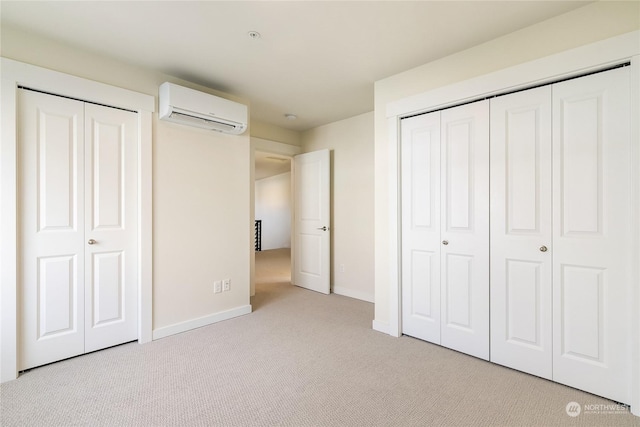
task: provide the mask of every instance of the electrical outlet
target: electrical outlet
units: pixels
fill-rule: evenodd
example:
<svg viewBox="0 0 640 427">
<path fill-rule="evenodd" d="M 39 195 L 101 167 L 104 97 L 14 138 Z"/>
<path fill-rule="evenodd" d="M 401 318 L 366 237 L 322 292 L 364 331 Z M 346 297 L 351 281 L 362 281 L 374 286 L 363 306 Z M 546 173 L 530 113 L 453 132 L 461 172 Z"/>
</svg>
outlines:
<svg viewBox="0 0 640 427">
<path fill-rule="evenodd" d="M 341 273 L 344 273 L 345 271 L 345 266 L 344 264 L 340 264 L 339 269 Z"/>
<path fill-rule="evenodd" d="M 222 281 L 219 280 L 214 282 L 214 293 L 218 293 L 222 292 Z"/>
<path fill-rule="evenodd" d="M 230 289 L 230 279 L 225 279 L 223 282 L 223 291 L 229 291 Z"/>
</svg>

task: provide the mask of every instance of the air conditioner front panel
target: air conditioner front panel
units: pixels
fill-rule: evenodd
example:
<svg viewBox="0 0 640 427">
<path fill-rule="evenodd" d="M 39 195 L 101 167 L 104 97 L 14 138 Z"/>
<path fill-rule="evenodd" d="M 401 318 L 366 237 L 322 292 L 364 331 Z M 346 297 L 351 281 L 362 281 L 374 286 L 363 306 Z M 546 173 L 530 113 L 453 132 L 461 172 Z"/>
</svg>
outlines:
<svg viewBox="0 0 640 427">
<path fill-rule="evenodd" d="M 159 118 L 165 120 L 186 125 L 232 134 L 241 134 L 247 129 L 248 113 L 246 105 L 166 82 L 160 86 L 159 95 Z"/>
</svg>

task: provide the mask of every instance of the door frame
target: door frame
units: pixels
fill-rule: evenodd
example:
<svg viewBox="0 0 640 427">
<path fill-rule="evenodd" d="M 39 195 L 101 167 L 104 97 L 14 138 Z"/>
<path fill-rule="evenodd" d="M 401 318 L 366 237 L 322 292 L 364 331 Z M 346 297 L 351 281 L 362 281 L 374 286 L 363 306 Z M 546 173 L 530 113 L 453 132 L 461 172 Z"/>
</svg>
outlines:
<svg viewBox="0 0 640 427">
<path fill-rule="evenodd" d="M 602 70 L 629 61 L 631 72 L 631 117 L 640 117 L 640 30 L 628 33 L 487 74 L 388 103 L 386 110 L 386 123 L 388 139 L 388 157 L 387 161 L 389 185 L 387 235 L 379 237 L 390 243 L 386 257 L 390 275 L 376 280 L 388 283 L 389 296 L 388 300 L 389 318 L 388 322 L 373 320 L 373 329 L 398 337 L 402 334 L 401 315 L 401 297 L 400 186 L 400 122 L 402 118 L 516 90 L 528 88 L 558 80 Z M 633 225 L 634 246 L 632 258 L 636 261 L 632 273 L 630 306 L 632 315 L 630 332 L 632 369 L 631 394 L 632 403 L 631 410 L 634 415 L 640 415 L 640 225 L 636 221 Z M 640 217 L 640 121 L 632 121 L 631 137 L 632 151 L 632 213 L 635 218 Z"/>
<path fill-rule="evenodd" d="M 17 91 L 19 86 L 96 103 L 132 110 L 138 113 L 138 148 L 137 173 L 138 195 L 137 199 L 138 219 L 138 342 L 143 343 L 152 341 L 152 120 L 155 109 L 155 97 L 1 57 L 2 79 L 0 89 L 1 112 L 0 171 L 0 255 L 0 309 L 2 313 L 0 320 L 0 383 L 17 378 L 19 325 L 19 289 L 17 277 L 18 265 L 18 244 L 17 226 L 19 215 L 17 201 L 18 194 L 17 131 Z"/>
<path fill-rule="evenodd" d="M 250 171 L 250 237 L 251 250 L 250 265 L 250 297 L 255 296 L 255 252 L 254 248 L 255 216 L 255 155 L 256 151 L 269 153 L 281 156 L 286 157 L 293 163 L 293 157 L 298 154 L 302 154 L 302 147 L 256 137 L 250 137 L 250 160 L 251 164 Z M 291 251 L 294 252 L 294 229 L 295 225 L 293 220 L 294 198 L 293 186 L 294 178 L 293 164 L 291 171 L 291 216 L 292 220 L 291 227 Z M 293 270 L 293 256 L 291 259 L 292 272 Z"/>
</svg>

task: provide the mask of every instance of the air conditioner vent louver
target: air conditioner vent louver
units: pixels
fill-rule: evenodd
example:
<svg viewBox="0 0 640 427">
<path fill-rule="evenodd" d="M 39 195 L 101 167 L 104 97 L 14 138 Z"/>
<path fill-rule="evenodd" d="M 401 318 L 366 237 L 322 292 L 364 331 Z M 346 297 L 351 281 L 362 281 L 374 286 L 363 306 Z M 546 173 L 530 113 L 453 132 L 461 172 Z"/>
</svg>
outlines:
<svg viewBox="0 0 640 427">
<path fill-rule="evenodd" d="M 248 113 L 246 105 L 238 103 L 215 96 L 166 82 L 161 85 L 159 92 L 160 119 L 190 126 L 207 129 L 229 134 L 242 134 L 247 128 Z"/>
</svg>

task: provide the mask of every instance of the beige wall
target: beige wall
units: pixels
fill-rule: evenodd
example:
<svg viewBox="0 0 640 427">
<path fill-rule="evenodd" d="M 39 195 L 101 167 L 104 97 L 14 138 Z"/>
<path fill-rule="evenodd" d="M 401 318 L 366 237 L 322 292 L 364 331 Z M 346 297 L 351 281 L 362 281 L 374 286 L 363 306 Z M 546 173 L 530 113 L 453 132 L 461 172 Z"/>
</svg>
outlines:
<svg viewBox="0 0 640 427">
<path fill-rule="evenodd" d="M 294 130 L 285 129 L 275 125 L 254 120 L 251 120 L 251 137 L 284 143 L 289 145 L 300 146 L 301 144 L 301 133 Z"/>
<path fill-rule="evenodd" d="M 640 29 L 640 2 L 597 2 L 458 53 L 387 78 L 375 83 L 375 321 L 382 325 L 389 323 L 389 278 L 390 272 L 389 245 L 389 185 L 387 160 L 389 147 L 387 137 L 386 107 L 389 102 L 502 69 L 635 30 Z"/>
<path fill-rule="evenodd" d="M 250 171 L 249 132 L 239 136 L 229 136 L 159 121 L 154 114 L 153 137 L 153 330 L 162 328 L 249 305 L 249 271 L 252 242 L 250 218 Z M 105 57 L 79 50 L 9 28 L 3 27 L 2 32 L 2 56 L 16 60 L 156 96 L 159 84 L 167 80 L 212 93 L 216 92 L 153 71 L 140 69 Z M 231 278 L 231 291 L 213 294 L 213 280 Z"/>
<path fill-rule="evenodd" d="M 329 149 L 331 153 L 332 209 L 332 268 L 331 279 L 333 292 L 373 302 L 374 291 L 373 218 L 373 139 L 373 111 L 355 117 L 332 123 L 309 130 L 302 134 L 302 149 L 307 152 L 323 149 Z"/>
</svg>

